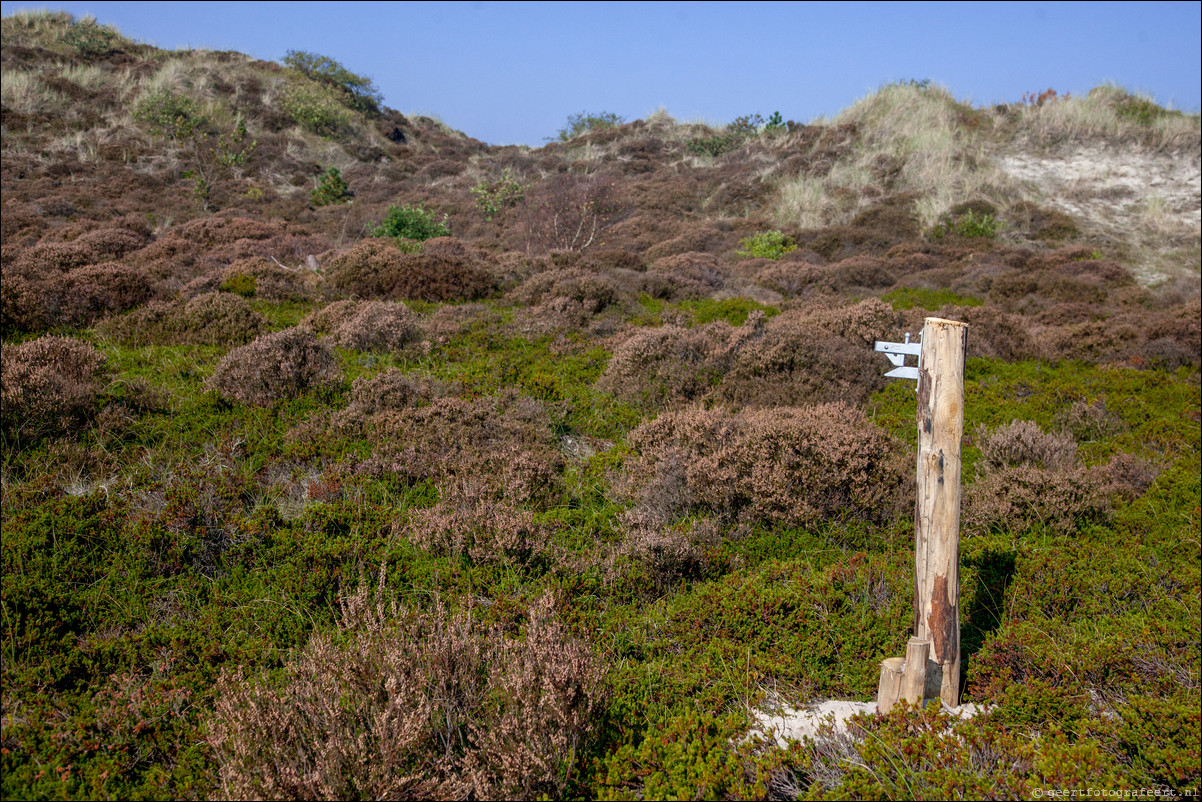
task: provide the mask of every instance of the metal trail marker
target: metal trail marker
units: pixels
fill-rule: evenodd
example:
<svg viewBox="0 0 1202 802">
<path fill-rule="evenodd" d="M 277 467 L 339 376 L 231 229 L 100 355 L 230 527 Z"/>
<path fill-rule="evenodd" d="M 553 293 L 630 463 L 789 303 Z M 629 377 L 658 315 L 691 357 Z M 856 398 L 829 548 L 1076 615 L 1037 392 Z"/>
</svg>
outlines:
<svg viewBox="0 0 1202 802">
<path fill-rule="evenodd" d="M 903 343 L 876 342 L 875 351 L 884 353 L 895 367 L 884 375 L 917 381 L 917 409 L 918 445 L 915 529 L 915 585 L 913 635 L 908 645 L 906 658 L 890 658 L 882 662 L 878 698 L 878 711 L 887 714 L 899 697 L 917 705 L 925 698 L 940 697 L 945 705 L 958 707 L 960 671 L 959 582 L 959 526 L 964 397 L 964 365 L 967 337 L 967 323 L 926 317 L 919 343 L 911 343 L 908 333 Z M 918 355 L 918 366 L 905 366 L 906 355 Z"/>
</svg>

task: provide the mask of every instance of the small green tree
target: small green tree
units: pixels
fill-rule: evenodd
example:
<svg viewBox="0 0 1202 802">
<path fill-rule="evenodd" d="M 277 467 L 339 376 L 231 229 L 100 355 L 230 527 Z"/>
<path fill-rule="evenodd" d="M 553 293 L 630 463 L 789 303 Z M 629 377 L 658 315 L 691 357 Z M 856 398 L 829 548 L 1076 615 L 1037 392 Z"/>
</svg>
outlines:
<svg viewBox="0 0 1202 802">
<path fill-rule="evenodd" d="M 298 71 L 308 78 L 335 91 L 344 105 L 354 110 L 373 115 L 378 115 L 383 96 L 370 78 L 353 73 L 332 58 L 311 52 L 290 50 L 283 60 L 285 65 Z"/>
<path fill-rule="evenodd" d="M 501 210 L 515 205 L 524 199 L 525 187 L 511 175 L 504 173 L 502 177 L 494 181 L 481 181 L 469 191 L 476 197 L 476 207 L 484 216 L 485 220 L 490 220 L 498 214 Z"/>
<path fill-rule="evenodd" d="M 341 176 L 339 169 L 335 167 L 330 167 L 326 171 L 317 186 L 310 194 L 311 203 L 315 206 L 324 206 L 349 202 L 354 197 L 346 182 Z"/>
</svg>

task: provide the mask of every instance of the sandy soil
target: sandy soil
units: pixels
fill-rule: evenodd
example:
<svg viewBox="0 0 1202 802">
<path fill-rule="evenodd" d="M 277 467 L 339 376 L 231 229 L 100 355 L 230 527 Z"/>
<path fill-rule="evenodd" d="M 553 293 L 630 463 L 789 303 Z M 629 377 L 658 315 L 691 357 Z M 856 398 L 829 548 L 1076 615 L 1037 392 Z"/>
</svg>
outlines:
<svg viewBox="0 0 1202 802">
<path fill-rule="evenodd" d="M 1045 204 L 1071 215 L 1085 231 L 1135 245 L 1152 245 L 1151 239 L 1183 241 L 1197 240 L 1202 230 L 1202 162 L 1198 154 L 1186 155 L 1113 148 L 1086 147 L 1045 155 L 1024 151 L 997 156 L 998 167 L 1021 184 L 1037 203 Z M 1161 267 L 1136 261 L 1132 268 L 1141 284 L 1154 284 L 1171 277 Z"/>
<path fill-rule="evenodd" d="M 787 748 L 787 742 L 791 740 L 801 741 L 807 738 L 816 738 L 824 725 L 829 725 L 832 731 L 837 733 L 845 731 L 847 720 L 859 713 L 876 714 L 877 707 L 875 702 L 861 702 L 837 700 L 827 700 L 799 710 L 787 707 L 780 707 L 767 711 L 753 711 L 756 724 L 752 726 L 751 734 L 773 738 L 781 748 Z M 983 711 L 982 707 L 969 703 L 956 708 L 943 708 L 953 715 L 966 718 L 974 716 Z"/>
</svg>

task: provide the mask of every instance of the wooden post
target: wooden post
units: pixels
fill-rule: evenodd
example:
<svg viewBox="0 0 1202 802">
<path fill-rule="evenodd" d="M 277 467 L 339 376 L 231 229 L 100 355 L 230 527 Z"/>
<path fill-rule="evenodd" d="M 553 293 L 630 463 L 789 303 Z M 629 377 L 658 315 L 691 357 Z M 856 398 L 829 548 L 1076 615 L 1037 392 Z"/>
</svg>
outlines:
<svg viewBox="0 0 1202 802">
<path fill-rule="evenodd" d="M 960 669 L 959 585 L 959 532 L 964 393 L 964 368 L 967 333 L 966 323 L 928 317 L 924 323 L 918 380 L 917 419 L 918 429 L 917 496 L 915 523 L 915 560 L 914 637 L 931 643 L 931 658 L 942 670 L 940 697 L 945 705 L 958 706 Z"/>
<path fill-rule="evenodd" d="M 904 658 L 887 658 L 881 661 L 881 669 L 877 695 L 878 705 L 878 712 L 883 715 L 888 714 L 896 702 L 900 695 L 903 677 Z"/>
<path fill-rule="evenodd" d="M 930 647 L 930 641 L 916 637 L 911 637 L 907 645 L 900 697 L 914 705 L 921 705 L 926 691 L 927 663 Z"/>
</svg>

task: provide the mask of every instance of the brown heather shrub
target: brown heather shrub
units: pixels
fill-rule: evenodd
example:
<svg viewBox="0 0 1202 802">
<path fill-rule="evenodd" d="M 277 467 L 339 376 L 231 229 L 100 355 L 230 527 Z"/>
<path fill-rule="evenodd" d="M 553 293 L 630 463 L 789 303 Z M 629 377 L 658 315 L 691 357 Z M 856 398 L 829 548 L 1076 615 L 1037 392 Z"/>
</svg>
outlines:
<svg viewBox="0 0 1202 802">
<path fill-rule="evenodd" d="M 1140 330 L 1130 322 L 1120 319 L 1112 319 L 1104 321 L 1093 321 L 1065 326 L 1051 327 L 1040 333 L 1039 341 L 1047 358 L 1056 360 L 1063 359 L 1097 363 L 1111 361 L 1121 361 L 1131 355 L 1141 343 L 1142 337 Z"/>
<path fill-rule="evenodd" d="M 803 404 L 824 401 L 842 401 L 858 404 L 885 384 L 882 365 L 873 359 L 872 347 L 875 340 L 900 341 L 902 316 L 878 299 L 871 299 L 849 306 L 834 306 L 828 298 L 825 305 L 819 302 L 784 312 L 766 323 L 761 336 L 750 338 L 741 345 L 716 393 L 719 398 L 732 403 L 766 406 Z"/>
<path fill-rule="evenodd" d="M 554 269 L 531 276 L 507 294 L 507 299 L 517 305 L 532 306 L 552 298 L 562 298 L 570 300 L 579 305 L 586 315 L 597 314 L 617 302 L 619 291 L 617 283 L 611 278 L 603 274 L 578 268 Z"/>
<path fill-rule="evenodd" d="M 726 284 L 717 257 L 711 254 L 691 252 L 656 259 L 643 278 L 646 292 L 653 297 L 676 301 L 708 298 Z"/>
<path fill-rule="evenodd" d="M 314 295 L 319 276 L 305 269 L 291 269 L 282 267 L 266 257 L 256 256 L 235 260 L 219 274 L 221 282 L 230 282 L 240 276 L 246 276 L 253 279 L 253 297 L 273 301 L 299 301 L 308 299 Z"/>
<path fill-rule="evenodd" d="M 37 284 L 9 271 L 4 271 L 0 276 L 0 336 L 6 336 L 18 332 L 42 331 L 48 324 L 42 294 Z"/>
<path fill-rule="evenodd" d="M 734 414 L 695 409 L 665 414 L 633 430 L 627 440 L 637 454 L 631 468 L 631 486 L 641 489 L 674 464 L 684 467 L 684 496 L 689 508 L 751 523 L 765 521 L 812 528 L 826 521 L 860 520 L 886 524 L 906 512 L 905 493 L 913 465 L 900 448 L 858 410 L 837 402 L 802 408 L 778 408 L 746 411 Z"/>
<path fill-rule="evenodd" d="M 1097 399 L 1090 403 L 1082 400 L 1074 402 L 1056 415 L 1053 422 L 1056 427 L 1069 433 L 1079 442 L 1088 442 L 1104 440 L 1126 431 L 1128 427 L 1122 419 L 1106 408 L 1104 401 Z"/>
<path fill-rule="evenodd" d="M 597 381 L 596 387 L 644 409 L 655 409 L 700 399 L 719 381 L 730 356 L 729 342 L 735 330 L 722 320 L 690 329 L 670 324 L 656 328 L 641 328 L 616 347 L 603 375 Z M 751 331 L 760 319 L 756 318 L 746 330 Z"/>
<path fill-rule="evenodd" d="M 99 333 L 130 346 L 190 344 L 221 346 L 244 345 L 269 327 L 266 319 L 252 309 L 244 298 L 231 293 L 217 292 L 199 295 L 186 301 L 151 303 L 129 314 L 104 320 L 96 326 Z"/>
<path fill-rule="evenodd" d="M 362 351 L 376 351 L 381 352 L 398 350 L 420 338 L 422 333 L 416 314 L 402 303 L 387 301 L 368 301 L 357 305 L 353 312 L 333 327 L 330 340 L 334 345 Z"/>
<path fill-rule="evenodd" d="M 694 539 L 713 541 L 703 545 L 715 545 L 717 540 L 717 528 L 710 521 L 700 523 L 689 536 L 668 524 L 661 517 L 659 511 L 640 506 L 621 514 L 623 537 L 616 554 L 630 558 L 641 564 L 660 592 L 667 591 L 684 579 L 700 578 L 704 573 L 708 563 L 705 551 Z"/>
<path fill-rule="evenodd" d="M 474 493 L 517 506 L 526 505 L 545 506 L 559 499 L 565 460 L 552 435 L 549 417 L 539 402 L 512 392 L 470 401 L 454 397 L 438 398 L 426 406 L 384 410 L 361 418 L 366 435 L 381 447 L 359 469 L 375 477 L 392 477 L 408 483 L 432 480 L 449 487 L 457 480 L 469 480 L 481 483 Z"/>
<path fill-rule="evenodd" d="M 952 305 L 946 305 L 936 314 L 940 317 L 969 324 L 966 358 L 995 358 L 1010 362 L 1039 359 L 1043 357 L 1043 350 L 1040 344 L 1027 330 L 1021 317 L 1003 312 L 992 306 L 971 307 Z"/>
<path fill-rule="evenodd" d="M 77 242 L 52 242 L 42 241 L 19 254 L 7 272 L 32 280 L 46 279 L 60 273 L 98 261 L 87 246 Z"/>
<path fill-rule="evenodd" d="M 256 240 L 269 239 L 283 233 L 283 224 L 275 222 L 264 222 L 246 218 L 209 216 L 196 219 L 173 227 L 168 233 L 168 237 L 202 245 L 208 247 L 221 244 L 229 244 L 245 239 Z"/>
<path fill-rule="evenodd" d="M 295 327 L 259 337 L 247 345 L 236 348 L 224 357 L 206 383 L 206 387 L 227 398 L 246 404 L 265 406 L 293 397 L 305 391 L 338 382 L 342 376 L 330 347 L 319 342 L 313 332 Z"/>
<path fill-rule="evenodd" d="M 475 257 L 447 251 L 432 239 L 426 243 L 435 243 L 430 252 L 404 253 L 391 241 L 381 238 L 371 238 L 358 243 L 351 250 L 328 261 L 325 272 L 327 286 L 338 293 L 366 298 L 416 299 L 436 302 L 457 299 L 475 299 L 485 296 L 495 289 L 496 281 Z"/>
<path fill-rule="evenodd" d="M 146 233 L 133 230 L 129 228 L 106 228 L 86 232 L 74 241 L 87 248 L 96 262 L 115 261 L 145 246 L 151 240 Z"/>
<path fill-rule="evenodd" d="M 446 493 L 451 497 L 429 509 L 411 511 L 407 525 L 397 528 L 398 533 L 406 534 L 413 543 L 423 549 L 459 558 L 468 557 L 474 565 L 505 565 L 528 566 L 547 557 L 552 532 L 548 526 L 536 523 L 531 512 L 516 508 L 509 504 L 480 497 L 475 488 L 469 488 L 464 492 Z"/>
<path fill-rule="evenodd" d="M 554 600 L 548 595 L 533 603 L 522 639 L 506 638 L 499 630 L 482 628 L 468 612 L 453 616 L 438 603 L 426 614 L 384 602 L 382 585 L 374 597 L 363 583 L 356 593 L 340 597 L 341 616 L 334 633 L 313 635 L 306 646 L 286 662 L 279 684 L 247 680 L 240 671 L 221 676 L 208 738 L 217 760 L 221 795 L 230 799 L 465 799 L 513 799 L 564 796 L 573 785 L 600 713 L 603 671 L 587 647 L 553 618 Z"/>
<path fill-rule="evenodd" d="M 91 417 L 108 373 L 107 363 L 103 354 L 91 345 L 68 337 L 46 336 L 19 345 L 0 347 L 0 429 L 6 438 L 35 439 L 44 435 L 76 431 L 80 423 Z"/>
<path fill-rule="evenodd" d="M 55 324 L 77 327 L 86 327 L 106 316 L 124 312 L 148 301 L 154 294 L 155 282 L 145 270 L 113 262 L 74 269 L 50 279 L 44 284 L 43 300 L 47 320 Z"/>
<path fill-rule="evenodd" d="M 1070 433 L 1045 433 L 1036 422 L 1025 420 L 1016 420 L 992 429 L 979 425 L 974 436 L 981 453 L 981 459 L 978 463 L 978 470 L 985 474 L 1008 468 L 1026 465 L 1053 471 L 1066 471 L 1076 466 L 1077 444 Z"/>
<path fill-rule="evenodd" d="M 995 530 L 1019 534 L 1041 526 L 1054 534 L 1067 535 L 1090 523 L 1103 523 L 1108 519 L 1110 508 L 1105 496 L 1106 484 L 1097 472 L 1084 469 L 1067 470 L 1048 470 L 1026 463 L 993 471 L 967 487 L 965 492 L 962 521 L 969 530 L 980 532 Z"/>
</svg>

